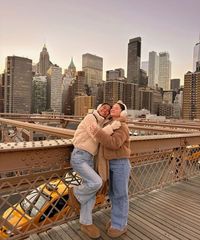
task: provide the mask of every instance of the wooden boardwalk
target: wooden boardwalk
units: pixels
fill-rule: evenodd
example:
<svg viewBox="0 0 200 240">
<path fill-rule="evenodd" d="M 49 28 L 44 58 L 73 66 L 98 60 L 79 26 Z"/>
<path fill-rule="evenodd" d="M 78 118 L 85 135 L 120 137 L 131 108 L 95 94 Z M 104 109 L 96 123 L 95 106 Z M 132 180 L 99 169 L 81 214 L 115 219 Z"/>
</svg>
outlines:
<svg viewBox="0 0 200 240">
<path fill-rule="evenodd" d="M 117 239 L 130 240 L 196 240 L 200 240 L 200 176 L 199 176 L 189 180 L 177 183 L 158 191 L 154 191 L 131 199 L 130 204 L 128 232 L 119 238 Z M 70 222 L 53 228 L 45 232 L 31 235 L 27 240 L 86 240 L 90 239 L 80 231 L 78 220 L 75 220 Z M 106 235 L 105 226 L 106 223 L 109 219 L 110 209 L 105 209 L 94 213 L 94 222 L 101 230 L 101 236 L 99 239 L 105 240 L 112 239 Z"/>
</svg>

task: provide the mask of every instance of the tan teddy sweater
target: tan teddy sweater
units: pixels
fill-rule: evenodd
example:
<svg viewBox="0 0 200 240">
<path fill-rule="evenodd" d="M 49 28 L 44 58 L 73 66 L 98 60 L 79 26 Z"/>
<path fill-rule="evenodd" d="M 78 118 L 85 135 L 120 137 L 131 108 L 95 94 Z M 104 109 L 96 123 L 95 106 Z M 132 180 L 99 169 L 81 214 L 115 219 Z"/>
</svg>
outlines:
<svg viewBox="0 0 200 240">
<path fill-rule="evenodd" d="M 103 130 L 99 129 L 95 136 L 100 143 L 101 143 L 99 149 L 98 154 L 96 157 L 96 169 L 98 173 L 101 177 L 103 181 L 103 183 L 102 187 L 99 191 L 99 193 L 103 194 L 107 194 L 109 183 L 109 160 L 113 159 L 128 158 L 130 157 L 130 147 L 129 136 L 129 132 L 127 124 L 122 122 L 122 126 L 118 129 L 113 131 L 115 132 L 110 136 L 103 131 Z"/>
<path fill-rule="evenodd" d="M 103 154 L 105 158 L 105 159 L 109 160 L 113 159 L 128 158 L 130 157 L 130 149 L 129 132 L 128 127 L 126 123 L 122 123 L 122 126 L 118 129 L 115 130 L 114 133 L 110 136 L 101 129 L 99 129 L 95 136 L 95 137 L 100 143 L 103 147 Z"/>
</svg>

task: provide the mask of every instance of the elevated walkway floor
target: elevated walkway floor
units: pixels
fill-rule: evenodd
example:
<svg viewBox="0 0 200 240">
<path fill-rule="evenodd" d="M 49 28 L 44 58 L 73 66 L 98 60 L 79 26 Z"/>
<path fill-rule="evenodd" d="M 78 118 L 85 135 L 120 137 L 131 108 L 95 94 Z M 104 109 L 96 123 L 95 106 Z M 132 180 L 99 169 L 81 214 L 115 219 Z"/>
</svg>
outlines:
<svg viewBox="0 0 200 240">
<path fill-rule="evenodd" d="M 131 240 L 196 240 L 200 240 L 200 176 L 198 176 L 186 181 L 179 182 L 160 190 L 153 191 L 149 193 L 134 197 L 135 198 L 130 199 L 130 205 L 128 227 L 128 232 L 119 238 L 116 239 Z M 45 232 L 31 235 L 27 240 L 86 240 L 90 239 L 83 233 L 80 230 L 78 219 L 52 228 Z M 109 219 L 110 213 L 110 209 L 103 209 L 93 214 L 94 222 L 101 230 L 101 237 L 98 239 L 105 240 L 112 239 L 106 235 L 105 225 Z"/>
</svg>

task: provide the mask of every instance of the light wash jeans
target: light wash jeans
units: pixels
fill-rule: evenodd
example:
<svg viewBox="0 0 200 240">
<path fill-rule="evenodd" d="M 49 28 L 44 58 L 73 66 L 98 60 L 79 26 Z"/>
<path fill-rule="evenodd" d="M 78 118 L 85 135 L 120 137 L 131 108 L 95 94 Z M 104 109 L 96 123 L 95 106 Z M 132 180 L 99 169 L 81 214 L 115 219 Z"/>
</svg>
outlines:
<svg viewBox="0 0 200 240">
<path fill-rule="evenodd" d="M 128 185 L 131 167 L 129 160 L 129 159 L 125 158 L 123 159 L 114 159 L 109 161 L 110 171 L 110 180 L 109 195 L 111 202 L 112 206 L 111 211 L 111 226 L 116 229 L 122 230 L 127 225 L 128 217 L 129 206 L 128 191 Z"/>
<path fill-rule="evenodd" d="M 94 167 L 93 154 L 92 156 L 89 152 L 76 148 L 75 147 L 71 155 L 71 165 L 76 172 L 82 177 L 83 181 L 81 185 L 77 186 L 74 187 L 74 194 L 77 199 L 81 204 L 80 215 L 80 222 L 81 224 L 85 224 L 87 225 L 92 224 L 92 212 L 96 199 L 96 195 L 97 191 L 101 188 L 102 184 L 102 180 L 99 175 L 95 172 Z"/>
</svg>

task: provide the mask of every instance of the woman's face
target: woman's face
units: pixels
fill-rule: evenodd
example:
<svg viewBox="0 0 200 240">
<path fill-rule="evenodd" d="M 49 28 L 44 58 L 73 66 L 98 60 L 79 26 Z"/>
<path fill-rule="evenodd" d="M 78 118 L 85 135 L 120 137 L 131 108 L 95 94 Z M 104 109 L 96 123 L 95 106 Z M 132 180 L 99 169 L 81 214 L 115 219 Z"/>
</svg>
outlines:
<svg viewBox="0 0 200 240">
<path fill-rule="evenodd" d="M 121 111 L 122 111 L 120 106 L 118 105 L 120 104 L 114 104 L 112 108 L 111 109 L 110 115 L 113 117 L 120 117 L 120 115 Z"/>
<path fill-rule="evenodd" d="M 98 111 L 101 116 L 105 118 L 110 114 L 111 106 L 107 104 L 103 104 L 105 105 L 102 105 Z"/>
</svg>

